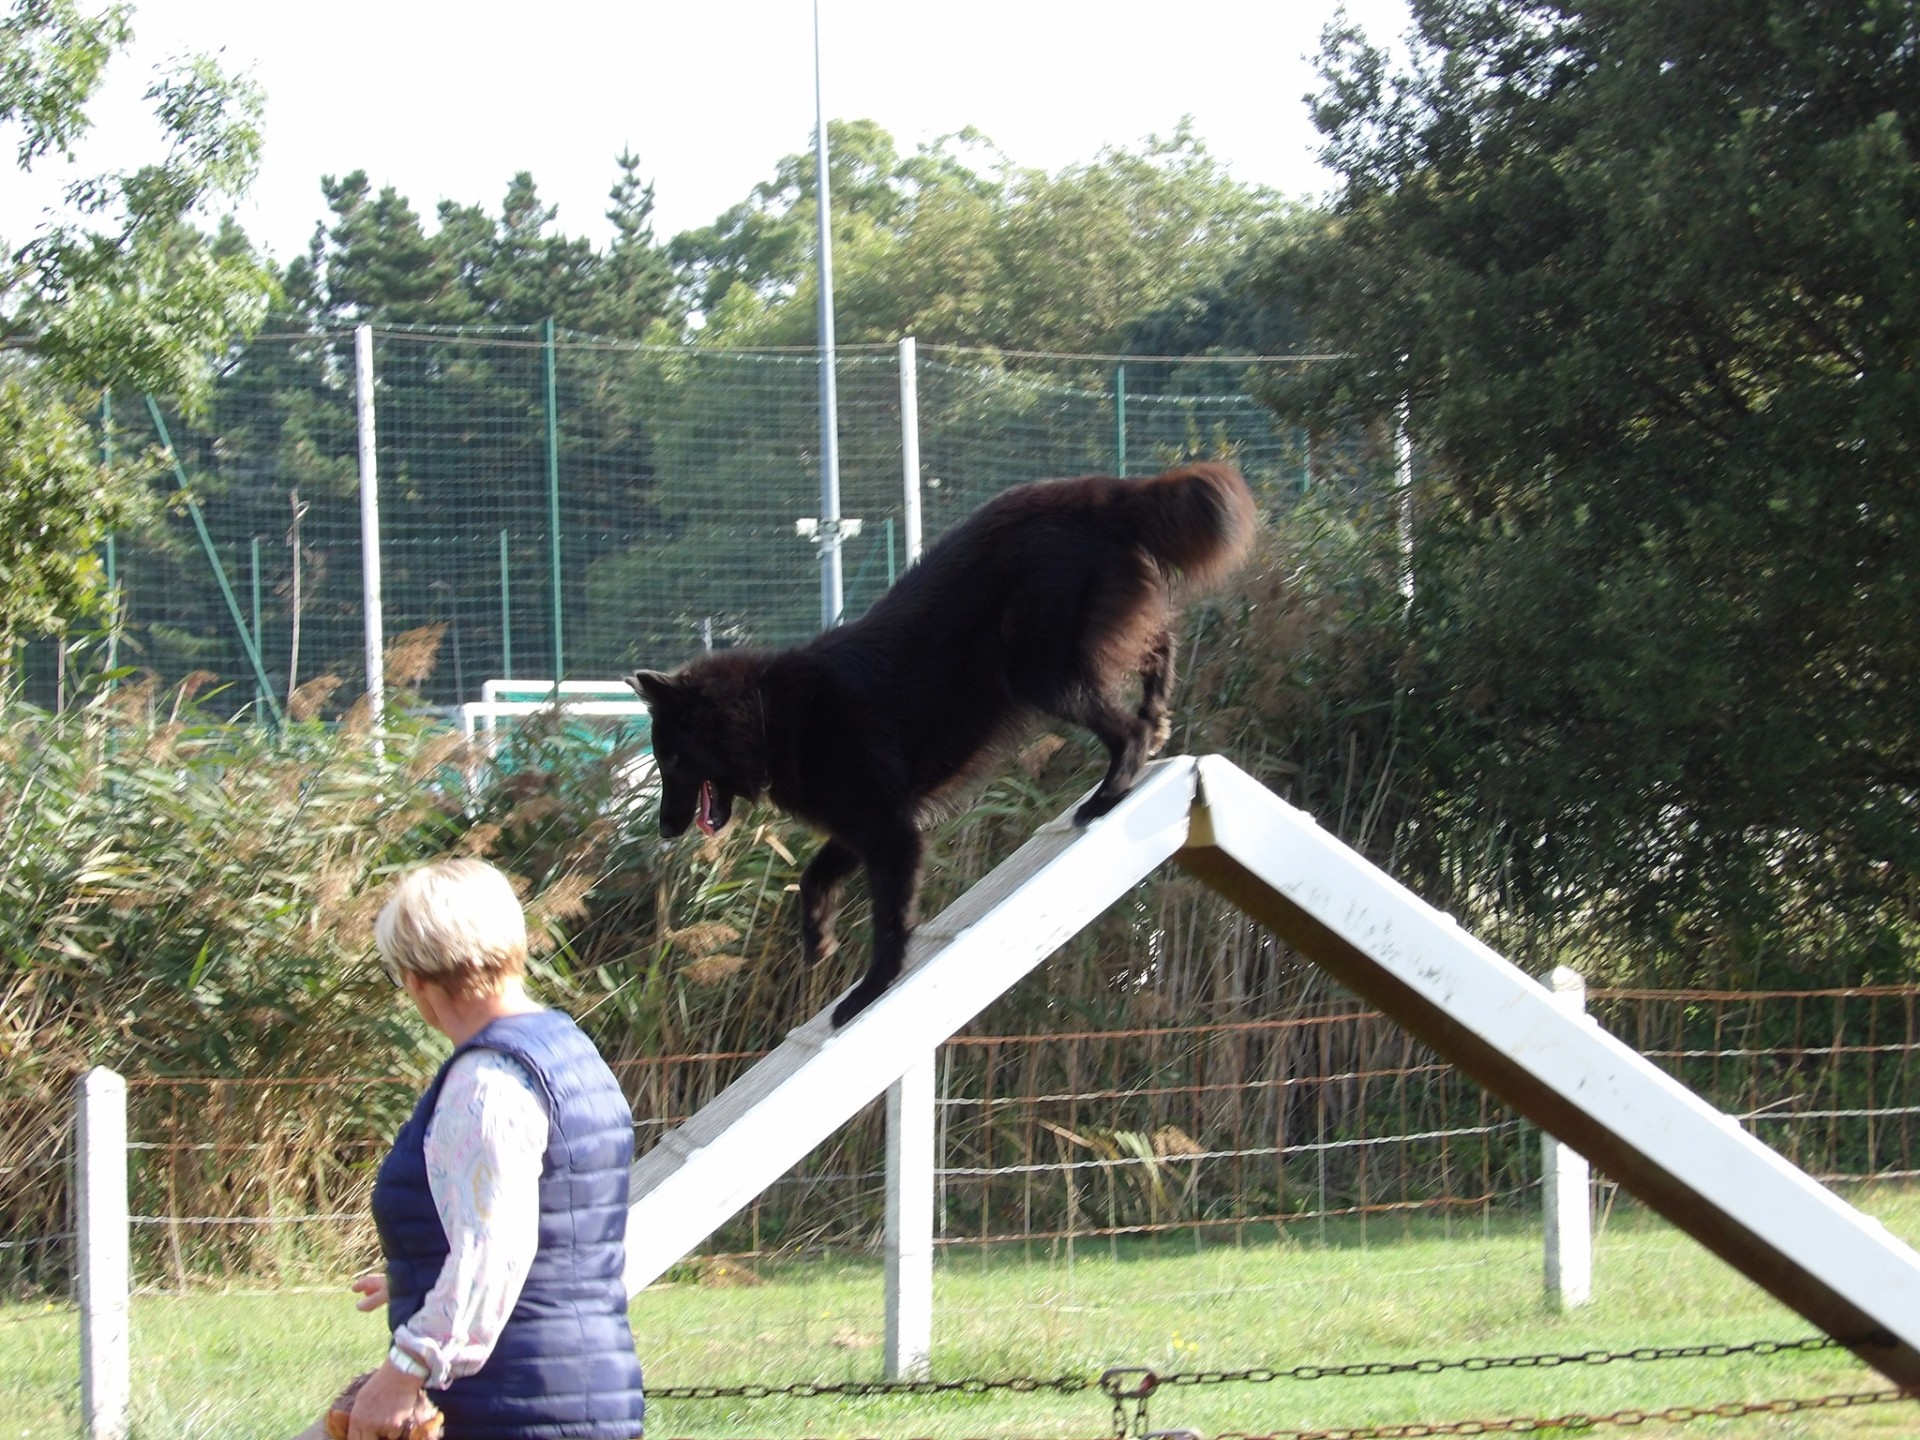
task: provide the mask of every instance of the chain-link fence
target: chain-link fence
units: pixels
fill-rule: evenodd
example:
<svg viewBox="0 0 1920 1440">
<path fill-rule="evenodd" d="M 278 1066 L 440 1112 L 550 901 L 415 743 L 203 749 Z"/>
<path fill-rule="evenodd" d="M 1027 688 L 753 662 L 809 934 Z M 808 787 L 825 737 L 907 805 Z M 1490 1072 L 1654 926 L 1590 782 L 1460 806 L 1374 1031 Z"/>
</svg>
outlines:
<svg viewBox="0 0 1920 1440">
<path fill-rule="evenodd" d="M 648 347 L 538 331 L 371 331 L 381 584 L 386 633 L 446 626 L 428 697 L 441 704 L 476 697 L 484 678 L 612 677 L 636 665 L 672 666 L 703 646 L 798 643 L 821 625 L 819 554 L 795 523 L 821 513 L 820 354 Z M 210 671 L 237 701 L 271 709 L 307 679 L 335 673 L 357 690 L 365 669 L 361 479 L 354 331 L 262 335 L 232 361 L 205 416 L 191 423 L 160 400 L 116 395 L 103 415 L 102 447 L 116 453 L 162 445 L 160 479 L 176 504 L 153 533 L 114 536 L 107 559 L 125 604 L 118 660 L 172 679 Z M 835 364 L 841 513 L 862 523 L 843 543 L 845 614 L 862 612 L 908 564 L 903 427 L 918 438 L 920 521 L 928 541 L 1003 487 L 1030 479 L 1087 473 L 1150 474 L 1188 456 L 1232 454 L 1270 508 L 1316 484 L 1353 482 L 1363 454 L 1282 425 L 1254 396 L 1260 381 L 1308 362 L 1274 358 L 1152 360 L 1021 356 L 910 346 L 843 350 Z M 38 699 L 49 699 L 60 666 L 43 652 L 30 668 Z M 912 365 L 913 414 L 902 414 L 902 364 Z"/>
</svg>

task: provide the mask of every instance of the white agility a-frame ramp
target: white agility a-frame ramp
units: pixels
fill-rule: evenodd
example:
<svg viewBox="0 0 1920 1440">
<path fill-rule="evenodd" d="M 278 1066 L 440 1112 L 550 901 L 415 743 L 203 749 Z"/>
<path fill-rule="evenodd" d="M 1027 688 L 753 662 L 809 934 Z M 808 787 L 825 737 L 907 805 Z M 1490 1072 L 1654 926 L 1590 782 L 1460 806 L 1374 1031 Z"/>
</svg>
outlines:
<svg viewBox="0 0 1920 1440">
<path fill-rule="evenodd" d="M 1549 991 L 1219 756 L 1161 760 L 1117 809 L 1082 830 L 1064 816 L 1050 824 L 946 911 L 914 932 L 903 977 L 839 1033 L 823 1011 L 634 1164 L 626 1281 L 634 1293 L 666 1271 L 866 1104 L 891 1087 L 889 1117 L 933 1050 L 1159 865 L 1171 859 L 1214 888 L 1529 1119 L 1582 1154 L 1652 1208 L 1900 1386 L 1920 1389 L 1920 1256 L 1593 1022 L 1557 1006 Z M 890 1193 L 890 1211 L 904 1205 L 931 1199 Z"/>
</svg>

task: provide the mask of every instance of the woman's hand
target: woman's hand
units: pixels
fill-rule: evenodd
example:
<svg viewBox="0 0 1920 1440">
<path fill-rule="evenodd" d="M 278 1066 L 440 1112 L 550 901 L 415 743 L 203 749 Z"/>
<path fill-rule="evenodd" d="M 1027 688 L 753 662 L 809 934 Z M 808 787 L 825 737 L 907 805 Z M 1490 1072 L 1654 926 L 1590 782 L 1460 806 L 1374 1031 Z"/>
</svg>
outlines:
<svg viewBox="0 0 1920 1440">
<path fill-rule="evenodd" d="M 388 1282 L 384 1271 L 370 1271 L 357 1276 L 351 1283 L 350 1288 L 362 1297 L 356 1302 L 356 1308 L 364 1313 L 386 1306 L 389 1299 Z"/>
<path fill-rule="evenodd" d="M 362 1387 L 355 1400 L 349 1425 L 348 1440 L 391 1440 L 404 1434 L 411 1424 L 430 1415 L 434 1408 L 426 1396 L 420 1380 L 402 1373 L 391 1364 L 383 1362 Z"/>
</svg>

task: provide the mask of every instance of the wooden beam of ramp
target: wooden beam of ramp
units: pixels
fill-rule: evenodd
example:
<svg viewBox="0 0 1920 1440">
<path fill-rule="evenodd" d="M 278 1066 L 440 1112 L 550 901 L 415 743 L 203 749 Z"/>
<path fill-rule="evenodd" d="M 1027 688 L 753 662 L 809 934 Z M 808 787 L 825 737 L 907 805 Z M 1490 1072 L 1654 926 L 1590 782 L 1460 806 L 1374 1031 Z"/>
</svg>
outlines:
<svg viewBox="0 0 1920 1440">
<path fill-rule="evenodd" d="M 1899 1385 L 1920 1390 L 1920 1255 L 1593 1022 L 1558 1009 L 1545 988 L 1228 763 L 1211 755 L 1200 760 L 1200 796 L 1181 863 L 1514 1108 L 1582 1154 L 1655 1210 Z"/>
<path fill-rule="evenodd" d="M 632 1166 L 625 1274 L 630 1294 L 658 1278 L 861 1109 L 1185 844 L 1199 770 L 1193 757 L 1157 761 L 1116 809 L 1082 829 L 1067 814 L 1041 828 L 1024 846 L 910 938 L 903 976 L 840 1031 L 831 1030 L 829 1008 L 789 1033 L 788 1038 L 680 1127 L 666 1134 Z"/>
</svg>

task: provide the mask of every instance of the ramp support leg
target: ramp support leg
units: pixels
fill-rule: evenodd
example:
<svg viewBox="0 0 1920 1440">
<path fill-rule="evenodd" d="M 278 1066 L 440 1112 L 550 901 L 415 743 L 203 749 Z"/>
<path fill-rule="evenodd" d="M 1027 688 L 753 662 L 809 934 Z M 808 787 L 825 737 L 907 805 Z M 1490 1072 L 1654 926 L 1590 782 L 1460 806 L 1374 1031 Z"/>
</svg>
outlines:
<svg viewBox="0 0 1920 1440">
<path fill-rule="evenodd" d="M 1542 1134 L 1544 1228 L 1545 1232 L 1545 1285 L 1548 1304 L 1559 1311 L 1586 1305 L 1591 1297 L 1592 1250 L 1590 1204 L 1590 1168 L 1587 1159 L 1549 1134 Z M 1583 975 L 1569 967 L 1559 966 L 1551 974 L 1549 987 L 1555 1005 L 1572 1015 L 1584 1015 L 1586 994 Z"/>
<path fill-rule="evenodd" d="M 931 1051 L 914 1063 L 887 1091 L 885 1251 L 886 1259 L 885 1374 L 888 1379 L 926 1378 L 930 1369 L 935 1155 L 935 1061 Z"/>
</svg>

